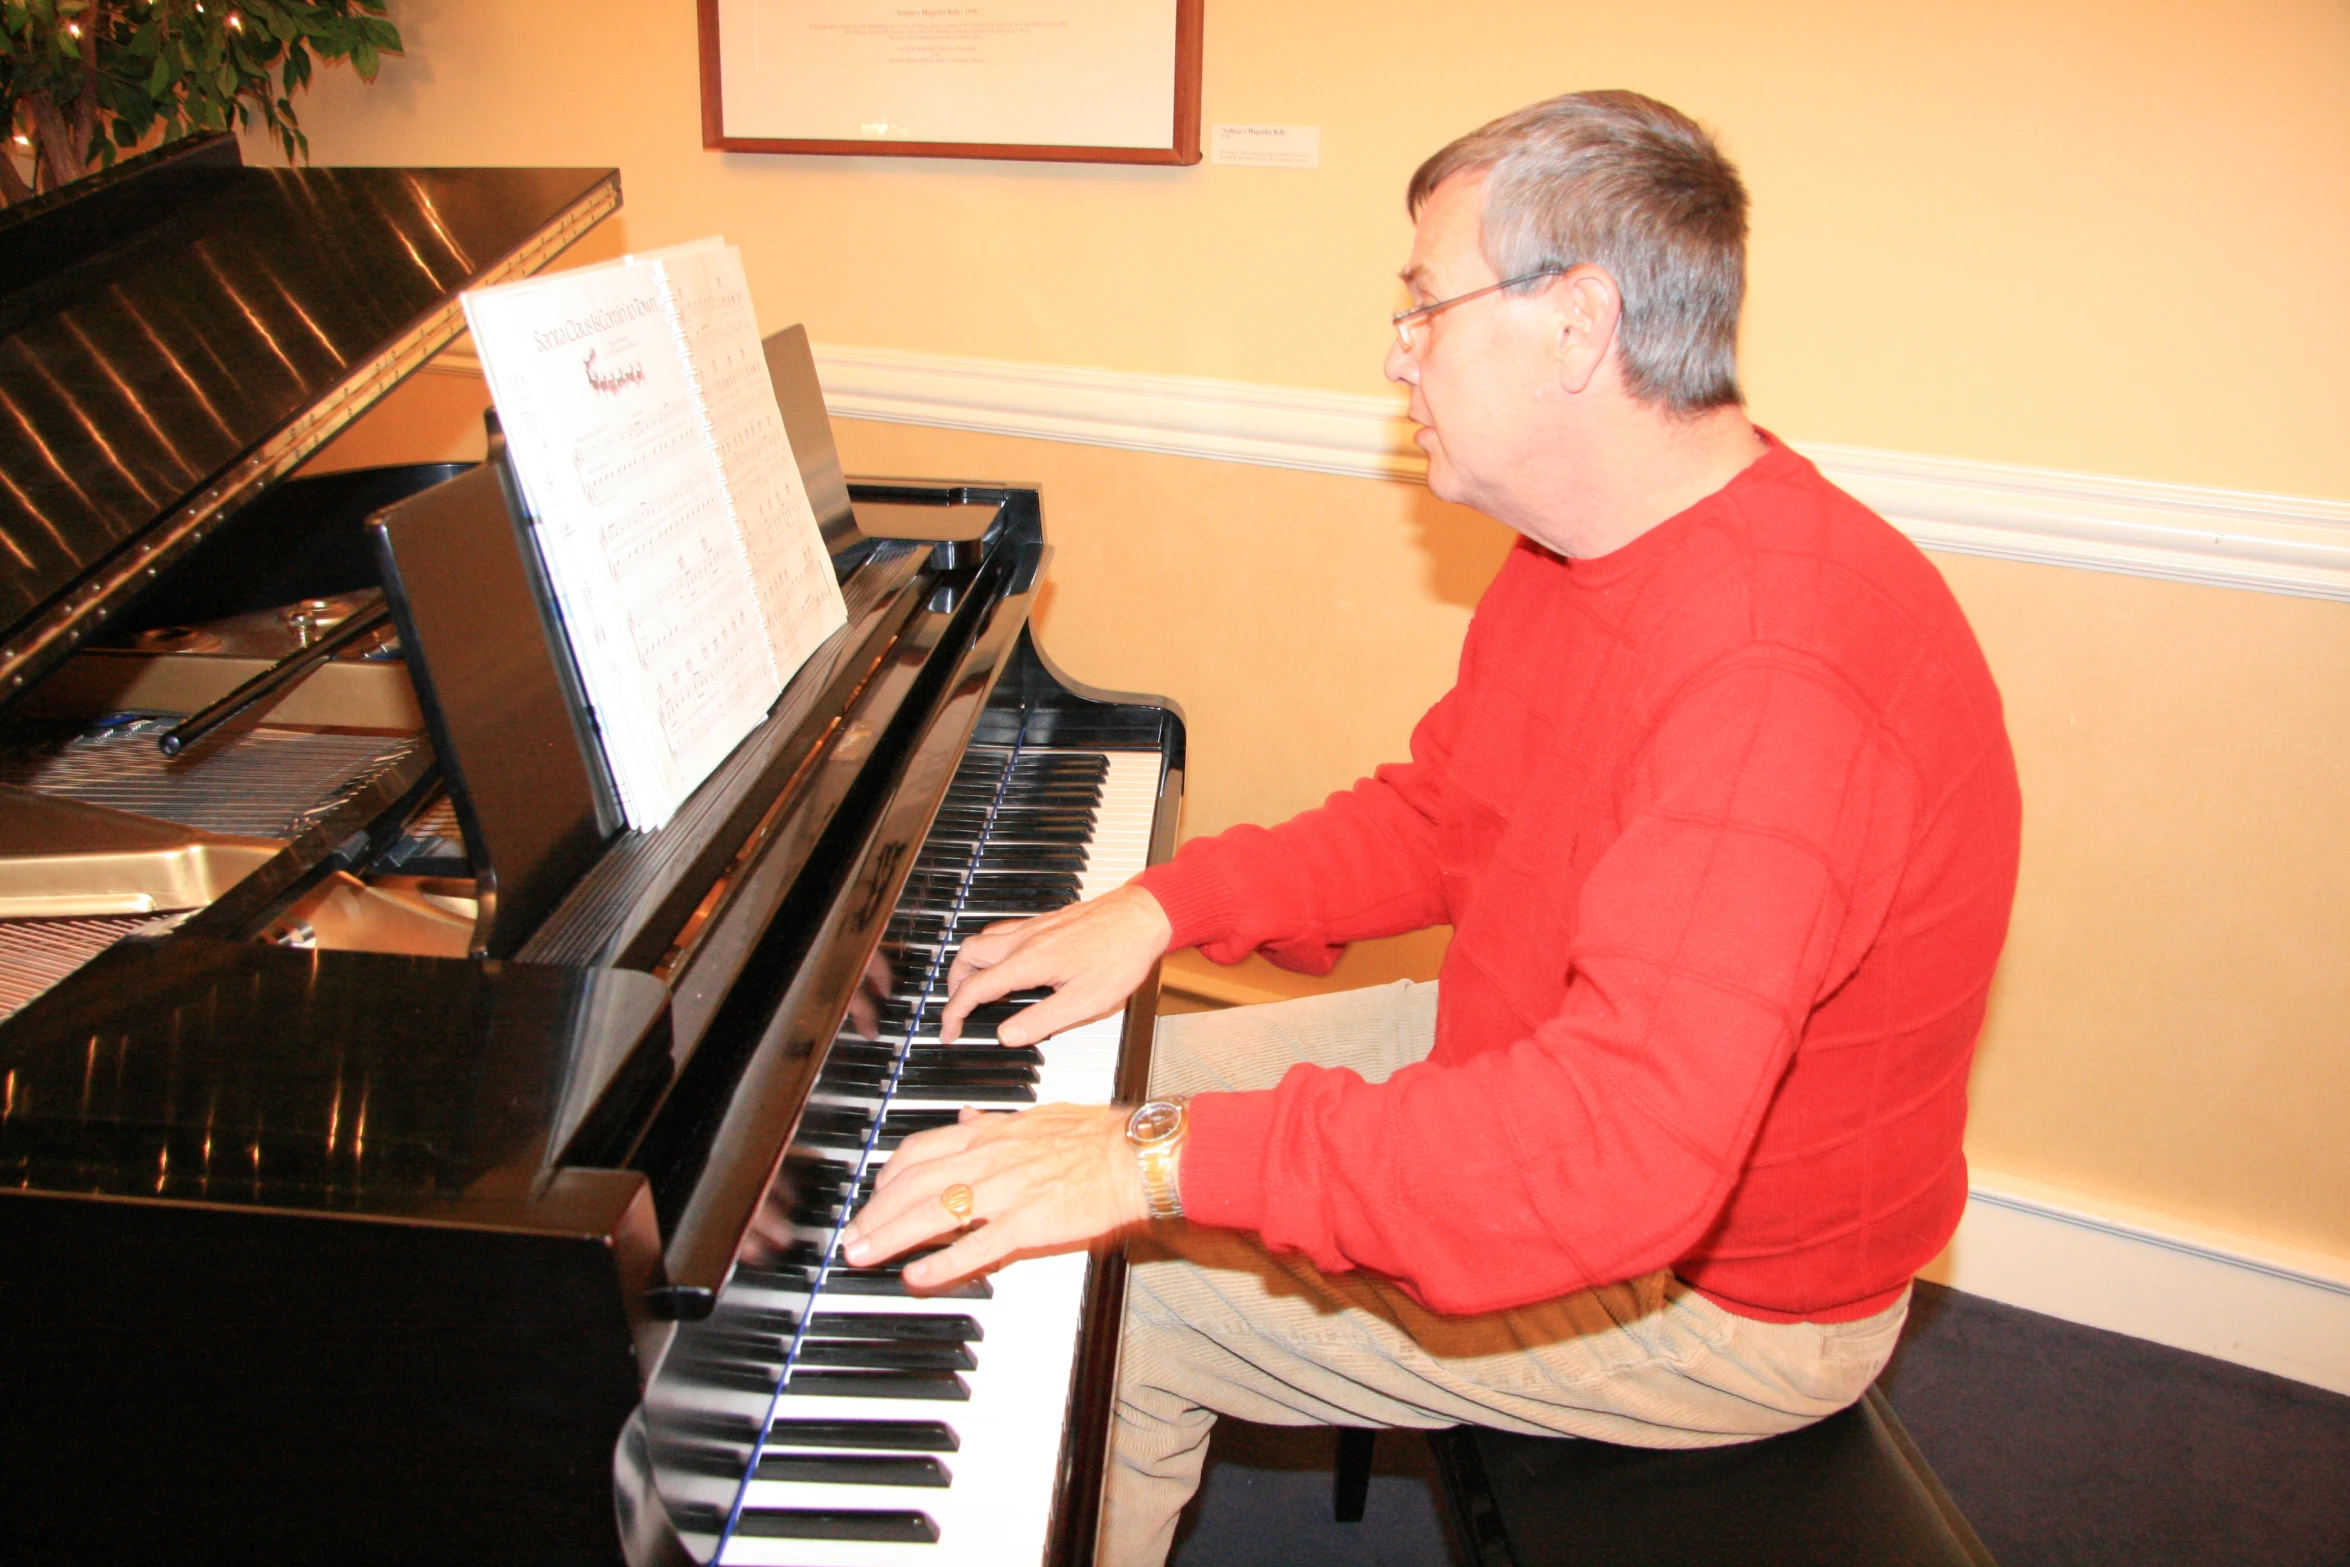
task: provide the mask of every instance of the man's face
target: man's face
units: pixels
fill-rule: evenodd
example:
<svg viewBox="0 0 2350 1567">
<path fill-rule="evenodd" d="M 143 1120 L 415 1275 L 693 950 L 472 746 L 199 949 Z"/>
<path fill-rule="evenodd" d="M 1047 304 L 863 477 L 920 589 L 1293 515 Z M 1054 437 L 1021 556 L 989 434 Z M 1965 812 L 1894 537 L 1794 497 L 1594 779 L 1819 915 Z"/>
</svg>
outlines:
<svg viewBox="0 0 2350 1567">
<path fill-rule="evenodd" d="M 1555 415 L 1556 362 L 1541 288 L 1490 294 L 1422 319 L 1414 351 L 1391 345 L 1384 373 L 1411 389 L 1409 416 L 1419 426 L 1414 439 L 1429 458 L 1429 487 L 1440 498 L 1470 505 L 1515 527 L 1519 511 L 1511 499 L 1514 489 L 1531 482 Z M 1476 172 L 1445 179 L 1422 206 L 1403 278 L 1415 306 L 1452 298 L 1500 281 L 1480 249 L 1484 178 Z"/>
</svg>

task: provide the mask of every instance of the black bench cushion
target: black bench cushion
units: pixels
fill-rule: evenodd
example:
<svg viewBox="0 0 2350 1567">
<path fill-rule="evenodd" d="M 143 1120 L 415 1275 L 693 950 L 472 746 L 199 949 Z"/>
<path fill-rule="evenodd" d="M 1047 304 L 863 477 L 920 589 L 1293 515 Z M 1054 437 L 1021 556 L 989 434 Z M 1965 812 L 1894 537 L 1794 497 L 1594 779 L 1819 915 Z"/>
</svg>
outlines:
<svg viewBox="0 0 2350 1567">
<path fill-rule="evenodd" d="M 1528 1437 L 1468 1426 L 1429 1434 L 1478 1567 L 1991 1567 L 1991 1561 L 1874 1388 L 1859 1404 L 1808 1428 L 1750 1444 L 1684 1451 L 1658 1451 L 1569 1438 Z"/>
</svg>

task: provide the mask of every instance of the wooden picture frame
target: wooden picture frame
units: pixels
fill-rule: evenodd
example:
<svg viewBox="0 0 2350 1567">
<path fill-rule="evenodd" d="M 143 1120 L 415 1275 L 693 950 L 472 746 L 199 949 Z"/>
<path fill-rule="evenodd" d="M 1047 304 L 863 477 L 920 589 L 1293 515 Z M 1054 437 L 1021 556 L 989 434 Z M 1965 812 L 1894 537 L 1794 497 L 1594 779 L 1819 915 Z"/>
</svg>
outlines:
<svg viewBox="0 0 2350 1567">
<path fill-rule="evenodd" d="M 1201 162 L 1199 94 L 1204 0 L 1003 0 L 912 9 L 880 0 L 697 0 L 704 147 L 728 151 L 817 155 L 964 158 L 1189 166 Z M 1052 53 L 1029 39 L 1039 29 L 1062 29 L 1051 41 L 1104 50 L 1060 92 L 1034 57 Z M 931 103 L 910 121 L 938 112 L 942 125 L 979 134 L 921 140 L 923 124 L 891 125 L 891 102 Z M 1156 71 L 1165 58 L 1157 25 L 1161 11 L 1173 27 L 1172 74 L 1164 100 L 1158 96 Z M 1043 123 L 1062 134 L 1052 140 L 990 134 L 995 127 L 1032 128 Z M 764 58 L 757 53 L 761 28 L 777 29 L 791 46 Z M 1148 48 L 1127 52 L 1118 45 L 1140 34 Z M 1163 142 L 1155 126 L 1163 102 L 1168 126 Z M 726 98 L 730 88 L 737 99 L 731 127 Z M 854 120 L 864 135 L 836 134 Z M 807 75 L 776 80 L 776 57 L 782 71 Z"/>
</svg>

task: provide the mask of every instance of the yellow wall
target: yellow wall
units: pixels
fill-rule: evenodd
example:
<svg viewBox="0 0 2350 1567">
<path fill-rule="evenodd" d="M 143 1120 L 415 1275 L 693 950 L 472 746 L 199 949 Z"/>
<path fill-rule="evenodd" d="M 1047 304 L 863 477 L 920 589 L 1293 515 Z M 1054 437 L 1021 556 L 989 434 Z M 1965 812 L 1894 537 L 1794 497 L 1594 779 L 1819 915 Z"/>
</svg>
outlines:
<svg viewBox="0 0 2350 1567">
<path fill-rule="evenodd" d="M 1715 125 L 1755 188 L 1758 221 L 1745 363 L 1756 415 L 1788 437 L 2274 492 L 2350 497 L 2350 290 L 2350 13 L 2337 3 L 2203 5 L 2114 0 L 1948 6 L 1498 3 L 1439 12 L 1389 3 L 1210 4 L 1204 118 L 1321 125 L 1321 171 L 1157 170 L 720 156 L 698 148 L 691 6 L 490 1 L 395 8 L 412 50 L 368 90 L 331 75 L 302 108 L 319 162 L 619 163 L 628 207 L 582 250 L 596 257 L 720 230 L 745 247 L 767 326 L 804 319 L 819 342 L 1371 391 L 1407 229 L 1397 193 L 1417 158 L 1493 113 L 1571 86 L 1637 85 Z M 1943 556 L 2006 692 L 2028 800 L 2024 887 L 1974 1087 L 1973 1154 L 2002 1171 L 2346 1257 L 2350 1248 L 2350 605 Z M 1048 647 L 1081 679 L 1176 694 L 1193 719 L 1192 832 L 1286 814 L 1400 748 L 1414 714 L 1446 683 L 1468 607 L 1508 539 L 1417 487 L 907 427 L 843 423 L 851 469 L 1040 479 L 1058 555 L 1041 619 Z M 425 376 L 343 444 L 340 461 L 426 455 L 470 446 L 478 383 Z M 1423 939 L 1350 956 L 1347 978 L 1431 970 L 1439 944 Z"/>
<path fill-rule="evenodd" d="M 693 7 L 682 0 L 421 0 L 394 5 L 411 50 L 364 88 L 345 69 L 325 73 L 300 109 L 318 162 L 525 162 L 619 164 L 628 206 L 598 244 L 643 249 L 720 229 L 745 247 L 767 322 L 805 319 L 816 341 L 1373 392 L 1408 231 L 1399 193 L 1417 159 L 1494 114 L 1572 87 L 1636 85 L 1714 125 L 1754 186 L 1756 221 L 1746 364 L 1756 410 L 1786 435 L 1806 439 L 2297 494 L 2350 496 L 2350 290 L 2350 9 L 2328 0 L 1980 0 L 1967 4 L 1709 0 L 1492 0 L 1437 9 L 1396 0 L 1209 0 L 1202 118 L 1321 126 L 1324 167 L 1304 172 L 718 155 L 700 150 Z"/>
</svg>

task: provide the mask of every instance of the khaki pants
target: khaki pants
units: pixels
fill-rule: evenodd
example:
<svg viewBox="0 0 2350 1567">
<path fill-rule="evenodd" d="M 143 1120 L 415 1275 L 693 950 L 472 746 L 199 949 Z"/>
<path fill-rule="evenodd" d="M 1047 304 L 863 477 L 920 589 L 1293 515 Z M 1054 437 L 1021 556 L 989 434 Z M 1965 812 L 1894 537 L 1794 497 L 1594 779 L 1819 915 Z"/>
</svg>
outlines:
<svg viewBox="0 0 2350 1567">
<path fill-rule="evenodd" d="M 1196 1489 L 1216 1413 L 1262 1423 L 1437 1428 L 1469 1423 L 1528 1433 L 1562 1433 L 1650 1447 L 1696 1447 L 1748 1440 L 1806 1425 L 1856 1401 L 1892 1354 L 1908 1299 L 1869 1319 L 1832 1325 L 1763 1323 L 1722 1310 L 1666 1271 L 1525 1308 L 1464 1318 L 1433 1314 L 1384 1277 L 1362 1272 L 1325 1276 L 1299 1257 L 1271 1255 L 1250 1234 L 1176 1224 L 1134 1242 L 1100 1559 L 1105 1567 L 1153 1567 L 1165 1559 L 1180 1512 Z M 1152 1092 L 1165 1095 L 1272 1087 L 1296 1061 L 1352 1068 L 1373 1082 L 1426 1055 L 1433 1042 L 1436 987 L 1403 982 L 1390 987 L 1161 1019 L 1156 1038 Z"/>
</svg>

